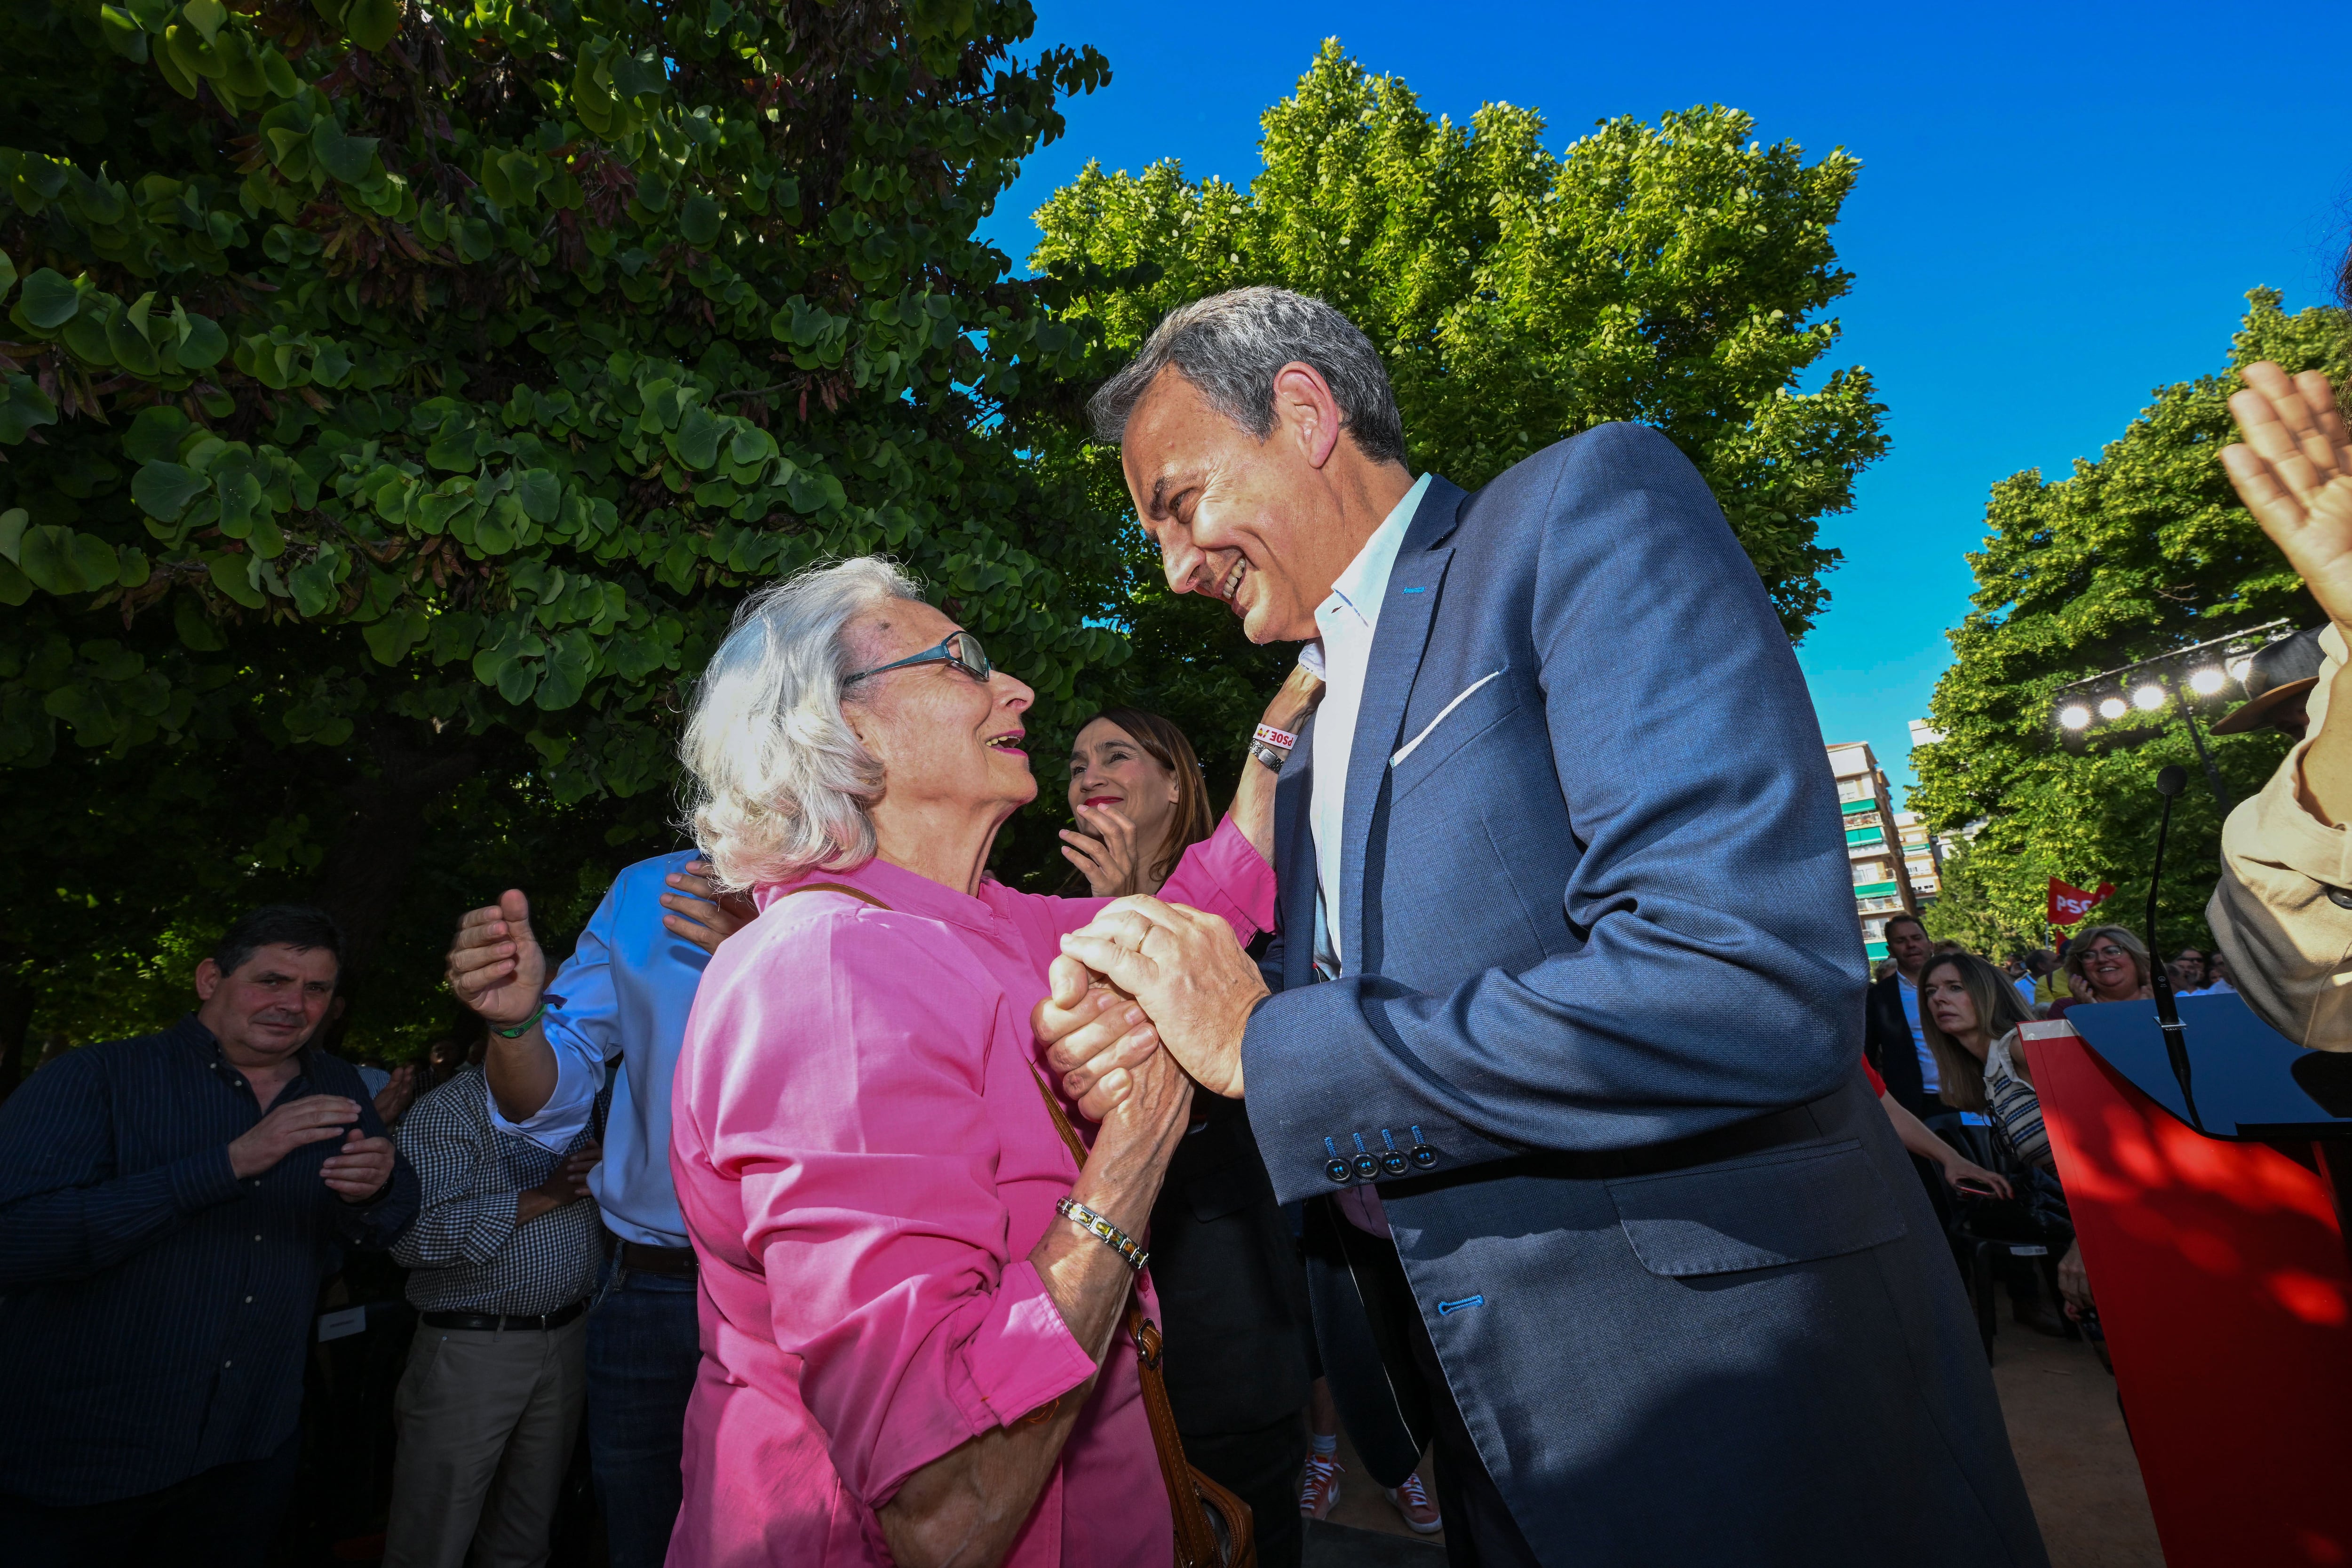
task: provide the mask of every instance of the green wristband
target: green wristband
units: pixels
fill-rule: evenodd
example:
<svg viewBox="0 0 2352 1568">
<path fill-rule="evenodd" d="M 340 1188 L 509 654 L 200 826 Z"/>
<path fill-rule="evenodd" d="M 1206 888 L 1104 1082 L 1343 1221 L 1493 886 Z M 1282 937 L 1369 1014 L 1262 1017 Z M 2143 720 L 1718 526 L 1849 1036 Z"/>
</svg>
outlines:
<svg viewBox="0 0 2352 1568">
<path fill-rule="evenodd" d="M 517 1026 L 510 1028 L 493 1026 L 493 1032 L 507 1039 L 519 1038 L 538 1024 L 545 1010 L 545 1004 L 541 1003 L 531 1015 Z"/>
</svg>

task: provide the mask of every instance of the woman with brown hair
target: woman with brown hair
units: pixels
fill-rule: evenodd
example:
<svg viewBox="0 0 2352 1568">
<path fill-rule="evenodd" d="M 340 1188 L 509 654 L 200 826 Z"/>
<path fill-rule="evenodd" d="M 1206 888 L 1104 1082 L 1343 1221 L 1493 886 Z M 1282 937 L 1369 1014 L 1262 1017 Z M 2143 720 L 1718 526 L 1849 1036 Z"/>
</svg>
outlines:
<svg viewBox="0 0 2352 1568">
<path fill-rule="evenodd" d="M 1064 892 L 1090 891 L 1096 898 L 1157 893 L 1188 847 L 1213 836 L 1216 826 L 1202 769 L 1185 733 L 1171 721 L 1138 707 L 1118 706 L 1103 710 L 1080 729 L 1072 744 L 1068 798 L 1078 828 L 1062 830 L 1063 852 L 1076 868 Z"/>
<path fill-rule="evenodd" d="M 2038 1217 L 2063 1226 L 2070 1244 L 2056 1267 L 2056 1282 L 2069 1316 L 2079 1316 L 2092 1305 L 2087 1279 L 2056 1180 L 2055 1165 L 2017 1027 L 2032 1017 L 2015 989 L 1993 965 L 1971 953 L 1931 957 L 1919 978 L 1922 1033 L 1939 1068 L 1939 1097 L 1957 1110 L 1984 1116 L 1991 1126 L 1997 1155 L 2046 1181 L 2046 1193 L 2035 1194 L 2036 1182 L 2019 1181 Z M 2111 934 L 2121 935 L 2139 954 L 2144 980 L 2145 952 L 2119 928 L 2102 927 L 2076 940 L 2077 952 Z M 2070 952 L 2070 973 L 2086 987 L 2082 968 Z M 2037 1328 L 2044 1328 L 2021 1308 L 2020 1319 Z M 2053 1203 L 2032 1204 L 2033 1195 L 2047 1196 Z"/>
<path fill-rule="evenodd" d="M 2073 1006 L 2096 1002 L 2109 1002 L 2152 998 L 2152 964 L 2146 946 L 2127 930 L 2120 925 L 2100 925 L 2084 930 L 2069 943 L 2063 966 L 2073 994 L 2055 1000 L 2049 1010 L 2049 1017 L 2059 1018 Z"/>
</svg>

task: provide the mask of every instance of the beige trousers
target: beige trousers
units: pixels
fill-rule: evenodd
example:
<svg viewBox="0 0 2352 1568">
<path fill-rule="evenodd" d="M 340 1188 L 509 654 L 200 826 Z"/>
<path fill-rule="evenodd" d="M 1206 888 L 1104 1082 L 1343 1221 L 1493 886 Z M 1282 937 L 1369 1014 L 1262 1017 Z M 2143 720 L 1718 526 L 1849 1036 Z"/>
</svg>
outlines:
<svg viewBox="0 0 2352 1568">
<path fill-rule="evenodd" d="M 553 1515 L 585 1406 L 585 1316 L 553 1331 L 471 1331 L 419 1326 L 394 1402 L 397 1447 L 383 1568 L 465 1568 L 470 1544 L 474 1568 L 544 1568 Z"/>
</svg>

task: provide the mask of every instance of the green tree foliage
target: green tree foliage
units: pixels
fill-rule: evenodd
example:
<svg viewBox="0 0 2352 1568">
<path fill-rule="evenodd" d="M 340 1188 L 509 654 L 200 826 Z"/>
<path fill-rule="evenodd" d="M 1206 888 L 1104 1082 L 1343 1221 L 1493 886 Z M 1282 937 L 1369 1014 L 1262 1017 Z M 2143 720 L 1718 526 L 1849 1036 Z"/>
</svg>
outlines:
<svg viewBox="0 0 2352 1568">
<path fill-rule="evenodd" d="M 2049 876 L 2087 888 L 2112 879 L 2122 891 L 2103 912 L 2139 929 L 2160 804 L 2153 776 L 2167 763 L 2189 768 L 2192 784 L 2177 803 L 2163 900 L 2165 943 L 2206 940 L 2201 913 L 2213 880 L 2221 816 L 2177 709 L 2095 728 L 2079 752 L 2065 746 L 2052 716 L 2053 691 L 2065 683 L 2284 616 L 2298 626 L 2318 625 L 2318 614 L 2294 574 L 2235 499 L 2216 454 L 2236 437 L 2226 403 L 2241 367 L 2262 358 L 2343 376 L 2347 324 L 2343 312 L 2322 307 L 2286 315 L 2275 290 L 2256 290 L 2232 347 L 2228 372 L 2164 387 L 2121 437 L 2062 480 L 2023 471 L 1993 487 L 1984 550 L 1969 557 L 1978 585 L 1970 614 L 1950 635 L 1956 660 L 1938 683 L 1930 710 L 1946 740 L 1915 752 L 1920 781 L 1910 802 L 1939 832 L 1982 821 L 1959 868 L 1969 918 L 2040 937 Z M 2288 744 L 2276 731 L 2209 740 L 2231 798 L 2244 799 L 2268 777 Z M 1930 911 L 1931 930 L 1960 937 L 1945 915 Z M 2220 698 L 2201 708 L 2207 721 L 2226 709 Z"/>
<path fill-rule="evenodd" d="M 887 549 L 909 563 L 1065 722 L 1080 677 L 1124 649 L 1089 614 L 1124 566 L 1081 493 L 1021 458 L 1033 419 L 1066 416 L 1083 343 L 974 232 L 1024 154 L 1062 128 L 1055 100 L 1107 79 L 1092 50 L 1011 54 L 1034 22 L 1026 0 L 26 0 L 0 13 L 0 784 L 17 851 L 0 888 L 0 968 L 47 985 L 48 1020 L 82 1037 L 134 1021 L 90 1015 L 117 986 L 57 977 L 130 973 L 177 927 L 201 927 L 262 895 L 310 892 L 344 916 L 365 949 L 394 938 L 362 1010 L 414 1020 L 453 911 L 514 876 L 561 901 L 660 834 L 680 700 L 746 586 L 824 556 Z"/>
<path fill-rule="evenodd" d="M 1414 462 L 1473 489 L 1545 446 L 1605 420 L 1643 420 L 1673 438 L 1706 477 L 1793 636 L 1801 637 L 1826 600 L 1822 577 L 1838 557 L 1816 541 L 1818 520 L 1850 505 L 1854 475 L 1886 447 L 1866 372 L 1837 370 L 1807 393 L 1798 384 L 1838 339 L 1838 323 L 1822 313 L 1848 289 L 1828 235 L 1860 166 L 1841 150 L 1809 164 L 1794 143 L 1759 144 L 1747 115 L 1717 107 L 1664 116 L 1656 125 L 1612 119 L 1555 157 L 1538 111 L 1489 103 L 1465 127 L 1428 115 L 1402 78 L 1371 76 L 1329 40 L 1293 95 L 1263 115 L 1262 171 L 1246 192 L 1217 179 L 1189 181 L 1172 160 L 1131 175 L 1090 164 L 1035 216 L 1045 236 L 1031 263 L 1069 289 L 1068 315 L 1099 323 L 1107 345 L 1129 352 L 1172 305 L 1232 287 L 1272 282 L 1329 300 L 1366 330 L 1389 362 Z M 1231 668 L 1262 673 L 1207 616 L 1182 616 L 1159 632 L 1148 564 L 1139 566 L 1138 680 L 1175 660 L 1195 689 L 1215 693 Z M 1115 466 L 1099 455 L 1093 471 L 1099 505 L 1127 512 Z M 1220 722 L 1244 733 L 1238 690 Z"/>
</svg>

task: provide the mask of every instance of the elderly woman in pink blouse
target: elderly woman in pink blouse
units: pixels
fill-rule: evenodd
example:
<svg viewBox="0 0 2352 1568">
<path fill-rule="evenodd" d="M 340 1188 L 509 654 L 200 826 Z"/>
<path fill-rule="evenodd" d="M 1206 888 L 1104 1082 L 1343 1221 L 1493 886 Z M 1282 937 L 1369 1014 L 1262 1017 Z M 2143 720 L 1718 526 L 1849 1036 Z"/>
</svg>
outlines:
<svg viewBox="0 0 2352 1568">
<path fill-rule="evenodd" d="M 684 749 L 698 787 L 695 834 L 725 882 L 751 889 L 761 917 L 720 949 L 703 978 L 675 1079 L 673 1162 L 681 1205 L 701 1265 L 702 1363 L 686 1422 L 685 1500 L 669 1554 L 673 1568 L 966 1563 L 1114 1568 L 1171 1562 L 1172 1518 L 1144 1412 L 1134 1347 L 1116 1332 L 1131 1290 L 1154 1312 L 1149 1276 L 1056 1205 L 1066 1198 L 1139 1242 L 1170 1156 L 1187 1126 L 1192 1084 L 1162 1052 L 1138 1064 L 1080 1167 L 1043 1101 L 1033 1024 L 1062 934 L 1086 923 L 1105 901 L 1016 894 L 984 871 L 998 827 L 1035 795 L 1021 718 L 1034 698 L 887 563 L 866 558 L 812 572 L 750 600 L 699 688 Z M 1187 854 L 1160 896 L 1220 913 L 1244 940 L 1272 921 L 1273 877 L 1233 816 Z M 1150 1026 L 1130 1005 L 1104 990 L 1078 1003 L 1097 1039 L 1141 1052 Z M 1270 823 L 1272 773 L 1252 766 L 1235 814 Z"/>
</svg>

